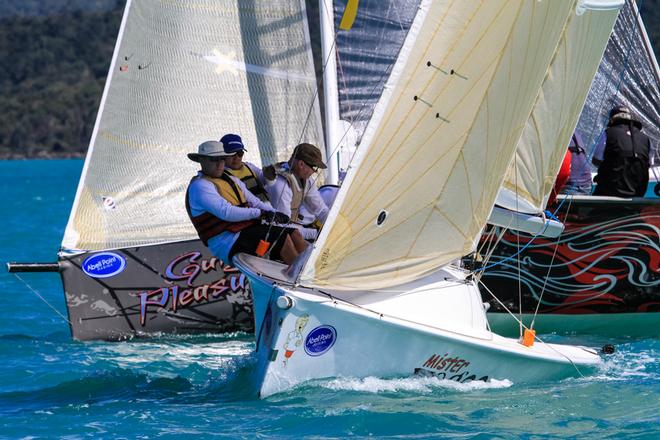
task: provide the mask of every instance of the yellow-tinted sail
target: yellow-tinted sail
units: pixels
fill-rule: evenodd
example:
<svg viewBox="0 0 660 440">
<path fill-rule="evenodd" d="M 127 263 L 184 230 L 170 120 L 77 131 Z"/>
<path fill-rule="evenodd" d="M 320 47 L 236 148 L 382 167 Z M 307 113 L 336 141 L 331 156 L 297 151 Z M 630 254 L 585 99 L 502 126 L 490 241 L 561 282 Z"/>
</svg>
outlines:
<svg viewBox="0 0 660 440">
<path fill-rule="evenodd" d="M 536 101 L 533 111 L 527 122 L 517 148 L 516 158 L 509 168 L 503 187 L 503 196 L 498 198 L 499 203 L 510 209 L 533 213 L 543 211 L 579 117 L 591 83 L 597 70 L 619 10 L 618 5 L 608 1 L 609 9 L 585 9 L 581 15 L 571 15 L 568 25 L 563 35 Z"/>
<path fill-rule="evenodd" d="M 488 216 L 554 53 L 576 4 L 573 0 L 532 1 L 518 0 L 487 0 L 483 1 L 431 1 L 423 2 L 357 153 L 355 161 L 338 195 L 327 222 L 300 278 L 302 285 L 343 289 L 366 289 L 393 286 L 422 276 L 471 251 Z"/>
</svg>

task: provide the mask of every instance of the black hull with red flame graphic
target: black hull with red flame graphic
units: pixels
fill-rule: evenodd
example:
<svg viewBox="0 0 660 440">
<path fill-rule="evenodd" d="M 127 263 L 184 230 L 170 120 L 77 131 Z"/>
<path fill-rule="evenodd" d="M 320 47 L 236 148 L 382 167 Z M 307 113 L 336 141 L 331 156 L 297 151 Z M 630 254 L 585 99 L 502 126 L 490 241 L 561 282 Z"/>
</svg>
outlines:
<svg viewBox="0 0 660 440">
<path fill-rule="evenodd" d="M 482 286 L 482 296 L 490 304 L 490 313 L 506 313 L 504 306 L 513 312 L 532 316 L 538 307 L 538 315 L 587 315 L 644 314 L 660 312 L 660 199 L 643 199 L 623 200 L 595 197 L 572 197 L 560 203 L 557 215 L 566 227 L 560 238 L 533 237 L 525 233 L 507 232 L 495 250 L 482 279 L 484 283 L 503 304 L 496 301 Z M 519 287 L 522 301 L 522 313 L 519 306 Z M 493 240 L 485 234 L 482 240 Z M 521 249 L 520 256 L 514 256 Z"/>
</svg>

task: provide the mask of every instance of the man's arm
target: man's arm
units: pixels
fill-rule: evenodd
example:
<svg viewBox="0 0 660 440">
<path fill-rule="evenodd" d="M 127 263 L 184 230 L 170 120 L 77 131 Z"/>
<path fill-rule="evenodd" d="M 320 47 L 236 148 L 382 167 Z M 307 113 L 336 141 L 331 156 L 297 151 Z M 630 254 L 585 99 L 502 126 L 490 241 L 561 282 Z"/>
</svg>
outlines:
<svg viewBox="0 0 660 440">
<path fill-rule="evenodd" d="M 262 201 L 252 193 L 249 190 L 241 180 L 237 178 L 233 177 L 232 178 L 239 187 L 242 190 L 248 204 L 252 208 L 257 208 L 263 211 L 272 211 L 274 210 L 270 203 Z"/>
<path fill-rule="evenodd" d="M 313 182 L 308 182 L 309 188 L 305 197 L 304 202 L 306 207 L 309 211 L 312 214 L 320 221 L 324 223 L 326 219 L 329 212 L 329 208 L 328 208 L 320 194 L 316 186 Z"/>
<path fill-rule="evenodd" d="M 227 200 L 221 197 L 214 185 L 210 182 L 204 179 L 199 179 L 192 183 L 189 198 L 191 210 L 193 215 L 199 215 L 204 212 L 208 212 L 223 220 L 233 222 L 248 220 L 258 218 L 261 214 L 261 209 L 254 207 L 244 208 L 231 205 Z"/>
</svg>

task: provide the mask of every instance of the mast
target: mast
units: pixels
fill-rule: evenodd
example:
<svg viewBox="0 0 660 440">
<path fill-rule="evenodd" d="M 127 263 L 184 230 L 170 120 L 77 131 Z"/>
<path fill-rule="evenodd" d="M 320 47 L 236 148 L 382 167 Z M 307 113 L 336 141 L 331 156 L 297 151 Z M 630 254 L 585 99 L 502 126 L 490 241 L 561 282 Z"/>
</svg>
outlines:
<svg viewBox="0 0 660 440">
<path fill-rule="evenodd" d="M 340 138 L 339 135 L 339 113 L 337 79 L 337 71 L 334 26 L 332 0 L 320 0 L 320 19 L 321 35 L 322 57 L 324 63 L 323 70 L 323 83 L 325 110 L 324 114 L 325 118 L 327 171 L 326 172 L 326 184 L 338 184 L 338 170 L 339 154 L 338 147 Z"/>
</svg>

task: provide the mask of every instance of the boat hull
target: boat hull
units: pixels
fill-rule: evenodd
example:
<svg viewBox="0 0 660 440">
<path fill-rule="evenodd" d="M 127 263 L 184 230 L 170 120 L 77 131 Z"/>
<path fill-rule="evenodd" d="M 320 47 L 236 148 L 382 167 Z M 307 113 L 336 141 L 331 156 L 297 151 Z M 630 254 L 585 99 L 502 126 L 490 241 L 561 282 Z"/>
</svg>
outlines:
<svg viewBox="0 0 660 440">
<path fill-rule="evenodd" d="M 375 303 L 368 307 L 345 301 L 334 296 L 303 289 L 286 288 L 270 282 L 239 259 L 236 264 L 250 279 L 256 304 L 263 304 L 255 314 L 257 333 L 257 384 L 261 398 L 283 391 L 305 381 L 333 377 L 402 377 L 414 375 L 434 376 L 439 378 L 460 382 L 475 380 L 508 379 L 515 383 L 551 380 L 588 373 L 600 364 L 600 358 L 594 351 L 586 348 L 543 344 L 537 341 L 532 347 L 526 347 L 514 340 L 495 335 L 483 328 L 471 328 L 472 322 L 464 322 L 461 328 L 455 321 L 447 326 L 459 330 L 449 331 L 441 318 L 436 327 L 382 312 L 384 305 Z M 456 290 L 451 296 L 462 290 L 466 301 L 465 309 L 471 309 L 476 314 L 469 321 L 479 321 L 479 313 L 483 314 L 483 307 L 479 299 L 480 312 L 474 308 L 474 299 L 480 296 L 475 284 L 469 282 L 452 286 Z M 427 290 L 428 297 L 438 297 L 440 291 Z M 402 305 L 389 310 L 406 310 Z"/>
<path fill-rule="evenodd" d="M 67 256 L 61 254 L 59 260 L 72 336 L 79 340 L 117 340 L 136 337 L 167 334 L 216 333 L 239 331 L 253 332 L 252 299 L 247 279 L 237 270 L 215 258 L 199 240 L 180 242 L 108 251 L 91 252 Z"/>
<path fill-rule="evenodd" d="M 565 224 L 565 230 L 559 239 L 536 238 L 524 233 L 507 232 L 494 251 L 482 280 L 486 287 L 482 289 L 483 297 L 490 305 L 489 318 L 495 330 L 509 334 L 518 332 L 518 324 L 506 311 L 501 303 L 491 296 L 490 291 L 510 310 L 517 315 L 522 311 L 525 323 L 529 325 L 540 300 L 535 328 L 541 332 L 547 331 L 632 336 L 660 334 L 660 199 L 624 199 L 576 196 L 556 205 L 560 205 L 557 215 Z M 515 254 L 526 245 L 520 254 L 520 274 Z M 523 307 L 519 308 L 519 277 Z"/>
</svg>

